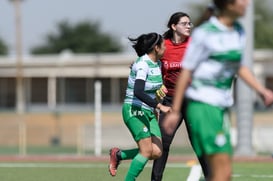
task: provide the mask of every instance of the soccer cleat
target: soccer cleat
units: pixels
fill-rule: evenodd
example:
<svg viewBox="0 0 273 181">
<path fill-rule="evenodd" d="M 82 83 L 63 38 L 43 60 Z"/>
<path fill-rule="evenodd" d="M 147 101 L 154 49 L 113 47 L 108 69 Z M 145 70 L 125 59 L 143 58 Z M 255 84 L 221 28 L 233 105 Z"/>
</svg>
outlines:
<svg viewBox="0 0 273 181">
<path fill-rule="evenodd" d="M 115 176 L 117 171 L 118 166 L 120 163 L 120 161 L 118 157 L 117 158 L 117 153 L 121 150 L 118 148 L 113 148 L 109 150 L 110 157 L 109 168 L 109 172 L 111 176 Z"/>
</svg>

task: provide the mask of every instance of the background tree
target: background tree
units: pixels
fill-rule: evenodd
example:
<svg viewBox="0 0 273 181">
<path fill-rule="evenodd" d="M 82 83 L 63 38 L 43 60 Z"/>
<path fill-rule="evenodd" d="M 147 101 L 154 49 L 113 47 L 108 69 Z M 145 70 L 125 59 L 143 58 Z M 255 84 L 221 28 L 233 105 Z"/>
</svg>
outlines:
<svg viewBox="0 0 273 181">
<path fill-rule="evenodd" d="M 6 55 L 8 52 L 8 48 L 5 42 L 0 38 L 0 55 Z"/>
<path fill-rule="evenodd" d="M 272 22 L 273 17 L 272 4 L 270 5 L 269 1 L 268 1 L 261 3 L 261 1 L 260 0 L 256 0 L 254 1 L 255 9 L 255 25 L 254 36 L 255 40 L 254 47 L 257 48 L 266 48 L 273 49 L 273 20 Z"/>
<path fill-rule="evenodd" d="M 101 32 L 100 27 L 98 23 L 92 23 L 88 21 L 83 21 L 78 23 L 74 25 L 71 24 L 67 21 L 63 21 L 58 24 L 57 29 L 57 33 L 52 33 L 52 32 L 47 35 L 45 40 L 46 42 L 42 45 L 34 47 L 31 51 L 32 54 L 50 54 L 59 53 L 64 50 L 68 49 L 75 53 L 86 53 L 109 52 L 118 52 L 122 50 L 121 43 L 114 37 L 109 34 Z"/>
</svg>

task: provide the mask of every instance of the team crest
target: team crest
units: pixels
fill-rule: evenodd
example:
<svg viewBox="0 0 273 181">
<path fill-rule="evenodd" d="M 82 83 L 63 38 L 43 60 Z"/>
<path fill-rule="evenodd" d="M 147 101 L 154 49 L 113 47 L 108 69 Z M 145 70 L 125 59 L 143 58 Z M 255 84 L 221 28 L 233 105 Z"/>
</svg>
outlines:
<svg viewBox="0 0 273 181">
<path fill-rule="evenodd" d="M 222 133 L 218 133 L 215 139 L 215 144 L 220 147 L 221 147 L 226 144 L 227 141 L 225 135 Z"/>
<path fill-rule="evenodd" d="M 148 132 L 148 128 L 145 126 L 144 128 L 143 126 L 143 131 L 146 132 Z"/>
</svg>

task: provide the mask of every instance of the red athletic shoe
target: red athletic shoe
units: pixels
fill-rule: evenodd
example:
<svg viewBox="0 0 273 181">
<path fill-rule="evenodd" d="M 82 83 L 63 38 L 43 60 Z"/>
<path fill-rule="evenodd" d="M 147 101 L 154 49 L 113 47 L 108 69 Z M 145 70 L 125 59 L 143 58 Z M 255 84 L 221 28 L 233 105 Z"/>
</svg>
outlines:
<svg viewBox="0 0 273 181">
<path fill-rule="evenodd" d="M 118 148 L 113 148 L 109 150 L 110 157 L 109 168 L 109 172 L 111 176 L 115 176 L 117 171 L 118 166 L 120 162 L 119 158 L 118 160 L 117 153 L 121 150 Z"/>
</svg>

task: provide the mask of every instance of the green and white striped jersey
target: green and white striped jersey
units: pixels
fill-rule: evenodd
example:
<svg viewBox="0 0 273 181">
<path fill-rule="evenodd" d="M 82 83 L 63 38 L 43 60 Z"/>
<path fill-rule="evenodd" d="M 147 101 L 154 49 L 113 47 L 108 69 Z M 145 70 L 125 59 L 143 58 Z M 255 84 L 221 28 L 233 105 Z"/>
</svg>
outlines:
<svg viewBox="0 0 273 181">
<path fill-rule="evenodd" d="M 210 20 L 194 30 L 192 38 L 183 61 L 182 62 L 182 67 L 186 69 L 192 70 L 193 73 L 190 85 L 186 91 L 186 97 L 198 101 L 221 107 L 230 107 L 233 103 L 233 99 L 231 87 L 235 76 L 239 68 L 244 62 L 241 61 L 245 43 L 245 35 L 242 27 L 237 23 L 235 23 L 232 29 L 220 23 L 216 17 L 211 17 Z"/>
<path fill-rule="evenodd" d="M 157 89 L 159 89 L 162 84 L 161 64 L 159 60 L 156 62 L 152 61 L 147 54 L 145 54 L 137 59 L 133 64 L 131 68 L 130 74 L 128 78 L 128 81 L 124 103 L 126 103 L 141 107 L 142 108 L 153 111 L 154 108 L 151 107 L 146 104 L 134 96 L 134 87 L 135 81 L 136 79 L 140 79 L 145 81 L 145 85 L 144 92 L 150 96 L 151 98 L 155 99 L 155 94 Z"/>
</svg>

